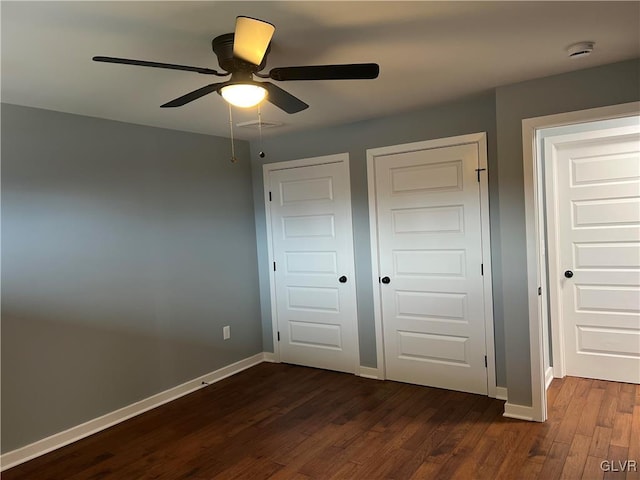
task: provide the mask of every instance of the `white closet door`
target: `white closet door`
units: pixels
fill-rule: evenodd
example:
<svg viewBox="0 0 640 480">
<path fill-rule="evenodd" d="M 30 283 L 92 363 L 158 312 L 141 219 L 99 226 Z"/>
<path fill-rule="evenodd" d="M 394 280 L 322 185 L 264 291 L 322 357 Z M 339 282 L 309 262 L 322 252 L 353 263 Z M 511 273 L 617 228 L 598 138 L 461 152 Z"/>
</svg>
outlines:
<svg viewBox="0 0 640 480">
<path fill-rule="evenodd" d="M 380 284 L 386 373 L 389 379 L 462 391 L 487 394 L 485 323 L 482 271 L 482 232 L 479 183 L 477 179 L 479 158 L 477 144 L 465 144 L 375 157 L 376 199 L 378 232 Z"/>
<path fill-rule="evenodd" d="M 357 321 L 350 192 L 348 162 L 339 162 L 270 171 L 269 178 L 271 223 L 277 319 L 280 358 L 283 362 L 355 373 L 358 361 Z"/>
</svg>

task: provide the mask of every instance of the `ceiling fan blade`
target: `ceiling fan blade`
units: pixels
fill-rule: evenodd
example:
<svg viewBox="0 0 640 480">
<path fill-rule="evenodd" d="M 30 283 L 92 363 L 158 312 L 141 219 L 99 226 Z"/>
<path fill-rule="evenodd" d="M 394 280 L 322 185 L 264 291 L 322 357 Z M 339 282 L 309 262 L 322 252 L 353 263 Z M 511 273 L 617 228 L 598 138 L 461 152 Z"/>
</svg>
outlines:
<svg viewBox="0 0 640 480">
<path fill-rule="evenodd" d="M 221 82 L 208 85 L 186 94 L 162 105 L 161 104 L 161 108 L 169 108 L 182 106 L 201 97 L 213 92 L 217 90 L 228 82 Z"/>
<path fill-rule="evenodd" d="M 268 92 L 267 100 L 287 113 L 292 114 L 303 110 L 309 107 L 309 105 L 274 84 L 267 82 L 259 82 Z"/>
<path fill-rule="evenodd" d="M 269 78 L 280 81 L 309 80 L 331 80 L 354 79 L 376 79 L 379 73 L 379 65 L 374 63 L 364 63 L 362 64 L 328 65 L 312 66 L 303 66 L 274 68 L 269 73 Z"/>
<path fill-rule="evenodd" d="M 273 35 L 276 27 L 268 22 L 244 16 L 238 16 L 236 22 L 233 51 L 234 57 L 238 58 L 256 65 L 260 65 Z"/>
<path fill-rule="evenodd" d="M 195 72 L 197 73 L 221 76 L 227 76 L 228 74 L 224 73 L 220 73 L 215 70 L 207 68 L 180 65 L 147 61 L 113 57 L 98 56 L 94 56 L 93 61 L 101 62 L 123 64 L 141 66 L 160 68 L 178 70 Z"/>
</svg>

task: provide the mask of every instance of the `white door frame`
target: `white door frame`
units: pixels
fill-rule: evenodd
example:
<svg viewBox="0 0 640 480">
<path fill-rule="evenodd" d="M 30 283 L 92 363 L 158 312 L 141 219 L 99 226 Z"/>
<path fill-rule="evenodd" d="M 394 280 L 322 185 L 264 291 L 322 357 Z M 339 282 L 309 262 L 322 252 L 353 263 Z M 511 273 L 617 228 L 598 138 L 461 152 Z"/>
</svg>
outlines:
<svg viewBox="0 0 640 480">
<path fill-rule="evenodd" d="M 379 276 L 377 208 L 375 182 L 375 157 L 443 147 L 470 144 L 476 144 L 478 149 L 479 169 L 487 169 L 487 147 L 486 132 L 471 134 L 377 148 L 367 150 L 367 168 L 369 213 L 374 311 L 378 378 L 386 379 L 386 369 L 384 357 L 383 330 Z M 485 340 L 487 356 L 487 368 L 488 396 L 495 398 L 497 393 L 495 367 L 494 328 L 490 239 L 489 206 L 488 189 L 488 176 L 486 172 L 480 176 L 481 227 L 482 237 L 482 254 L 484 266 L 483 287 L 485 311 Z"/>
<path fill-rule="evenodd" d="M 529 322 L 532 400 L 532 420 L 545 421 L 547 417 L 544 353 L 546 339 L 543 334 L 543 326 L 548 323 L 547 312 L 547 300 L 546 277 L 547 261 L 544 250 L 545 242 L 543 196 L 543 157 L 537 142 L 537 132 L 542 129 L 636 115 L 640 112 L 640 101 L 622 104 L 527 119 L 522 120 L 526 237 Z M 538 288 L 542 290 L 542 295 L 538 295 Z"/>
<path fill-rule="evenodd" d="M 350 203 L 347 213 L 348 217 L 348 224 L 352 226 L 352 215 L 349 158 L 349 153 L 340 153 L 331 155 L 263 164 L 263 180 L 266 230 L 269 266 L 273 264 L 274 260 L 273 240 L 271 222 L 271 212 L 269 194 L 270 183 L 269 176 L 272 171 L 295 168 L 336 163 L 341 163 L 346 177 L 347 193 Z M 269 283 L 271 311 L 272 334 L 274 349 L 274 361 L 280 364 L 281 360 L 278 338 L 277 309 L 275 285 L 275 274 L 272 268 L 269 268 Z M 355 311 L 356 319 L 355 332 L 355 355 L 356 363 L 354 370 L 356 375 L 360 375 L 360 360 L 357 303 L 356 298 Z M 352 242 L 353 240 L 353 228 L 352 230 Z"/>
</svg>

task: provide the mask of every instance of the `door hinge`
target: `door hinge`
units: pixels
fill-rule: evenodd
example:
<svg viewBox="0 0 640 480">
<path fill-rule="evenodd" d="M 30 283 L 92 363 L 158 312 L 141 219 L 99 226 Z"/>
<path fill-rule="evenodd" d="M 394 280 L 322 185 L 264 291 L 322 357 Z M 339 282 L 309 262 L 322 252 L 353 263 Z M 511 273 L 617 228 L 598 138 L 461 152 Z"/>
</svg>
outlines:
<svg viewBox="0 0 640 480">
<path fill-rule="evenodd" d="M 269 200 L 271 203 L 272 199 L 272 193 L 273 192 L 269 191 Z"/>
<path fill-rule="evenodd" d="M 479 169 L 475 169 L 477 173 L 477 181 L 480 182 L 480 173 L 481 171 L 485 171 L 488 169 L 484 168 L 477 168 Z"/>
<path fill-rule="evenodd" d="M 482 277 L 484 275 L 484 271 L 483 264 L 481 264 L 481 273 Z"/>
<path fill-rule="evenodd" d="M 488 367 L 488 362 L 486 354 L 484 357 L 485 367 Z"/>
<path fill-rule="evenodd" d="M 538 295 L 541 296 L 542 292 L 542 291 L 541 287 L 538 287 Z"/>
<path fill-rule="evenodd" d="M 277 335 L 277 341 L 280 341 L 280 333 L 278 330 Z"/>
<path fill-rule="evenodd" d="M 276 269 L 276 263 L 274 260 L 273 265 L 273 270 L 275 273 Z"/>
</svg>

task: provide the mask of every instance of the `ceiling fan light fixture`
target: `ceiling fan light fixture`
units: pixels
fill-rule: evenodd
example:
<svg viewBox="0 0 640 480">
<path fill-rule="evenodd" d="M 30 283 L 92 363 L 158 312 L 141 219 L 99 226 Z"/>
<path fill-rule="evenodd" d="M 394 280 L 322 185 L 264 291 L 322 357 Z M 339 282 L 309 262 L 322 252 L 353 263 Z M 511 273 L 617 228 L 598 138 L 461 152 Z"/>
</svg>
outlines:
<svg viewBox="0 0 640 480">
<path fill-rule="evenodd" d="M 212 48 L 222 72 L 207 68 L 116 57 L 94 56 L 93 61 L 186 71 L 222 77 L 232 76 L 229 81 L 210 83 L 159 106 L 163 108 L 180 107 L 214 92 L 222 96 L 229 104 L 243 108 L 252 108 L 266 100 L 281 110 L 289 114 L 294 114 L 307 109 L 309 105 L 275 84 L 267 81 L 254 82 L 254 75 L 260 78 L 282 81 L 337 80 L 375 79 L 379 76 L 379 64 L 370 63 L 327 65 L 311 65 L 273 68 L 266 74 L 260 72 L 265 68 L 275 27 L 268 22 L 250 17 L 240 16 L 236 18 L 236 27 L 234 32 L 216 36 L 211 43 Z"/>
<path fill-rule="evenodd" d="M 243 108 L 248 108 L 256 106 L 266 98 L 267 92 L 265 88 L 261 86 L 253 84 L 248 84 L 238 83 L 236 84 L 227 85 L 221 88 L 220 93 L 227 102 L 235 106 Z"/>
</svg>

